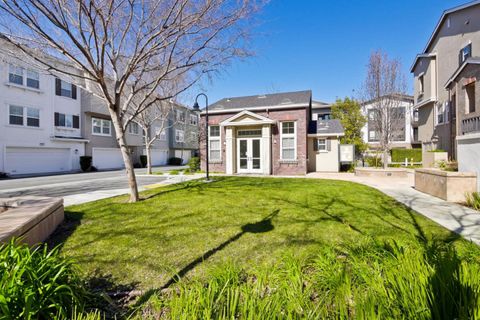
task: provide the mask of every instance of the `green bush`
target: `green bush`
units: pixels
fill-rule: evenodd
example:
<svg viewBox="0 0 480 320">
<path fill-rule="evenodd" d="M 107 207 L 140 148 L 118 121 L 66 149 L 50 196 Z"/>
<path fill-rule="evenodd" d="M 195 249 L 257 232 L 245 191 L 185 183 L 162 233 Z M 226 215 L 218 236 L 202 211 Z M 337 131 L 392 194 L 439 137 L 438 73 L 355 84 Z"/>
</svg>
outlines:
<svg viewBox="0 0 480 320">
<path fill-rule="evenodd" d="M 85 172 L 90 171 L 90 170 L 92 166 L 92 157 L 90 156 L 80 156 L 80 166 L 82 171 Z"/>
<path fill-rule="evenodd" d="M 411 162 L 413 158 L 413 162 L 421 162 L 422 160 L 422 149 L 393 149 L 391 150 L 392 162 L 404 162 L 406 157 L 410 163 Z"/>
<path fill-rule="evenodd" d="M 61 256 L 57 247 L 49 252 L 46 245 L 41 245 L 33 249 L 24 244 L 20 244 L 12 240 L 0 247 L 0 319 L 59 319 L 70 318 L 74 311 L 82 311 L 86 294 L 83 281 L 79 277 L 79 272 L 71 261 Z"/>
<path fill-rule="evenodd" d="M 441 149 L 436 149 L 432 150 L 427 151 L 429 152 L 447 152 L 445 150 Z"/>
<path fill-rule="evenodd" d="M 193 157 L 189 160 L 188 164 L 190 172 L 196 172 L 200 170 L 200 161 L 199 157 Z"/>
<path fill-rule="evenodd" d="M 170 159 L 169 157 L 168 164 L 171 165 L 182 165 L 183 163 L 183 159 L 181 158 L 175 157 L 171 157 Z"/>
<path fill-rule="evenodd" d="M 143 168 L 147 167 L 147 156 L 145 155 L 140 155 L 140 163 Z"/>
<path fill-rule="evenodd" d="M 380 157 L 376 156 L 369 156 L 365 158 L 365 162 L 367 163 L 368 167 L 383 167 L 383 163 Z"/>
<path fill-rule="evenodd" d="M 480 193 L 476 192 L 471 192 L 473 193 L 467 193 L 466 196 L 466 205 L 478 211 L 480 211 Z"/>
<path fill-rule="evenodd" d="M 180 171 L 178 170 L 173 170 L 169 171 L 169 174 L 172 175 L 179 175 L 180 173 Z"/>
</svg>

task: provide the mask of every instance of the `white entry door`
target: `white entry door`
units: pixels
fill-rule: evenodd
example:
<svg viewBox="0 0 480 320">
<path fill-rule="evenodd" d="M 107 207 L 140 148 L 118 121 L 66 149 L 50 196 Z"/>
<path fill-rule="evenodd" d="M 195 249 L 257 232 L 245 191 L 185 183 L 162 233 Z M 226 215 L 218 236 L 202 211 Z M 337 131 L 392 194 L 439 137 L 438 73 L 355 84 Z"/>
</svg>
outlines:
<svg viewBox="0 0 480 320">
<path fill-rule="evenodd" d="M 261 142 L 261 138 L 240 138 L 237 142 L 237 153 L 238 157 L 237 162 L 237 173 L 262 173 Z"/>
</svg>

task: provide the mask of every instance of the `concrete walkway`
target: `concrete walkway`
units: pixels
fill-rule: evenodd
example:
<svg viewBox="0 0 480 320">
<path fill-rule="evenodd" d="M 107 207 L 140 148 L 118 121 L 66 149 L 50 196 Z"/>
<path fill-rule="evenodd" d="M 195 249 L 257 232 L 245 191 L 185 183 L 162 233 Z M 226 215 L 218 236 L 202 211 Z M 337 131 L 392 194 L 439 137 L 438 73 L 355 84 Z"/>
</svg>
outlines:
<svg viewBox="0 0 480 320">
<path fill-rule="evenodd" d="M 121 189 L 103 190 L 99 190 L 64 196 L 64 206 L 76 205 L 89 202 L 103 199 L 130 193 L 128 188 L 123 188 Z M 156 183 L 148 185 L 139 186 L 138 188 L 139 192 L 154 188 L 163 186 L 182 182 L 200 178 L 204 176 L 204 174 L 196 174 L 192 175 L 164 175 L 165 179 Z M 143 175 L 137 175 L 137 177 L 141 177 Z"/>
<path fill-rule="evenodd" d="M 382 178 L 362 177 L 358 177 L 351 173 L 310 173 L 306 176 L 309 178 L 334 179 L 355 182 L 367 185 L 377 189 L 391 197 L 444 227 L 479 245 L 480 245 L 480 212 L 474 210 L 463 206 L 440 199 L 418 191 L 414 189 L 414 180 L 413 173 L 409 173 L 407 178 L 386 177 Z"/>
</svg>

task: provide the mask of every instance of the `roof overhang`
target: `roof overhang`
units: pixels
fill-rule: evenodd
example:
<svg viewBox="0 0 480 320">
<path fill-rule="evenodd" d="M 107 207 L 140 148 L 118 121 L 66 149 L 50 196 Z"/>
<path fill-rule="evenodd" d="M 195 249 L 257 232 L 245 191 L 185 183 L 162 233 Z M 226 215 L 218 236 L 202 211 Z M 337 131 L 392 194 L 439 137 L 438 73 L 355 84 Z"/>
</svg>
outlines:
<svg viewBox="0 0 480 320">
<path fill-rule="evenodd" d="M 340 132 L 336 133 L 316 133 L 306 135 L 309 137 L 340 137 L 345 135 L 344 133 Z"/>
<path fill-rule="evenodd" d="M 431 98 L 424 100 L 419 103 L 418 103 L 412 107 L 415 109 L 417 109 L 426 105 L 430 103 L 433 103 L 437 101 L 437 98 L 435 97 L 431 97 Z"/>
<path fill-rule="evenodd" d="M 226 119 L 220 123 L 220 126 L 243 126 L 262 125 L 266 125 L 264 124 L 271 125 L 277 122 L 276 121 L 263 116 L 252 112 L 247 110 L 244 110 L 238 113 L 231 117 Z M 249 119 L 247 120 L 238 121 L 243 118 Z"/>
<path fill-rule="evenodd" d="M 471 64 L 475 64 L 480 65 L 480 60 L 466 60 L 456 71 L 449 79 L 444 86 L 445 89 L 449 89 L 448 88 L 451 84 L 460 74 L 465 68 L 467 65 Z"/>
<path fill-rule="evenodd" d="M 435 53 L 424 53 L 420 54 L 417 54 L 415 59 L 410 69 L 410 72 L 413 73 L 417 63 L 421 58 L 432 58 L 436 57 L 437 54 Z"/>
<path fill-rule="evenodd" d="M 208 110 L 208 114 L 216 114 L 229 113 L 240 112 L 246 110 L 254 111 L 271 110 L 291 109 L 298 108 L 306 108 L 310 105 L 303 103 L 299 103 L 297 104 L 289 104 L 273 106 L 268 106 L 248 107 L 242 108 L 220 109 L 216 109 Z M 204 109 L 200 114 L 205 115 L 206 113 Z"/>
<path fill-rule="evenodd" d="M 425 53 L 427 52 L 434 39 L 438 32 L 446 17 L 450 14 L 470 7 L 480 4 L 480 0 L 475 0 L 462 5 L 460 5 L 450 9 L 444 11 L 441 16 L 423 51 Z M 413 70 L 419 57 L 419 55 L 418 54 L 411 68 L 411 72 L 413 72 Z"/>
</svg>

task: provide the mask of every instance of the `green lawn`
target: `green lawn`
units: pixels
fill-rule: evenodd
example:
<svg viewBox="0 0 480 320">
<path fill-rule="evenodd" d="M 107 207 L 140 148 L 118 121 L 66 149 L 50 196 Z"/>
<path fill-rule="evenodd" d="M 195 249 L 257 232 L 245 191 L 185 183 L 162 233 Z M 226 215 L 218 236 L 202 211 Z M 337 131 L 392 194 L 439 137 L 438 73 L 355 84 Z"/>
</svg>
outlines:
<svg viewBox="0 0 480 320">
<path fill-rule="evenodd" d="M 178 273 L 183 276 L 182 284 L 207 281 L 221 269 L 229 266 L 249 272 L 278 269 L 291 259 L 304 262 L 323 254 L 332 256 L 335 261 L 349 256 L 349 248 L 357 248 L 380 247 L 382 243 L 391 243 L 416 252 L 430 252 L 434 243 L 453 243 L 459 259 L 478 264 L 480 254 L 479 248 L 427 219 L 408 209 L 376 190 L 359 184 L 329 180 L 230 177 L 215 177 L 215 181 L 210 183 L 196 181 L 160 188 L 143 193 L 144 201 L 128 205 L 124 196 L 66 208 L 67 222 L 53 241 L 62 242 L 62 252 L 76 261 L 88 277 L 108 279 L 117 285 L 132 286 L 139 289 L 159 289 L 172 284 L 171 279 Z M 371 268 L 370 257 L 361 263 Z M 374 259 L 381 267 L 383 259 Z"/>
</svg>

